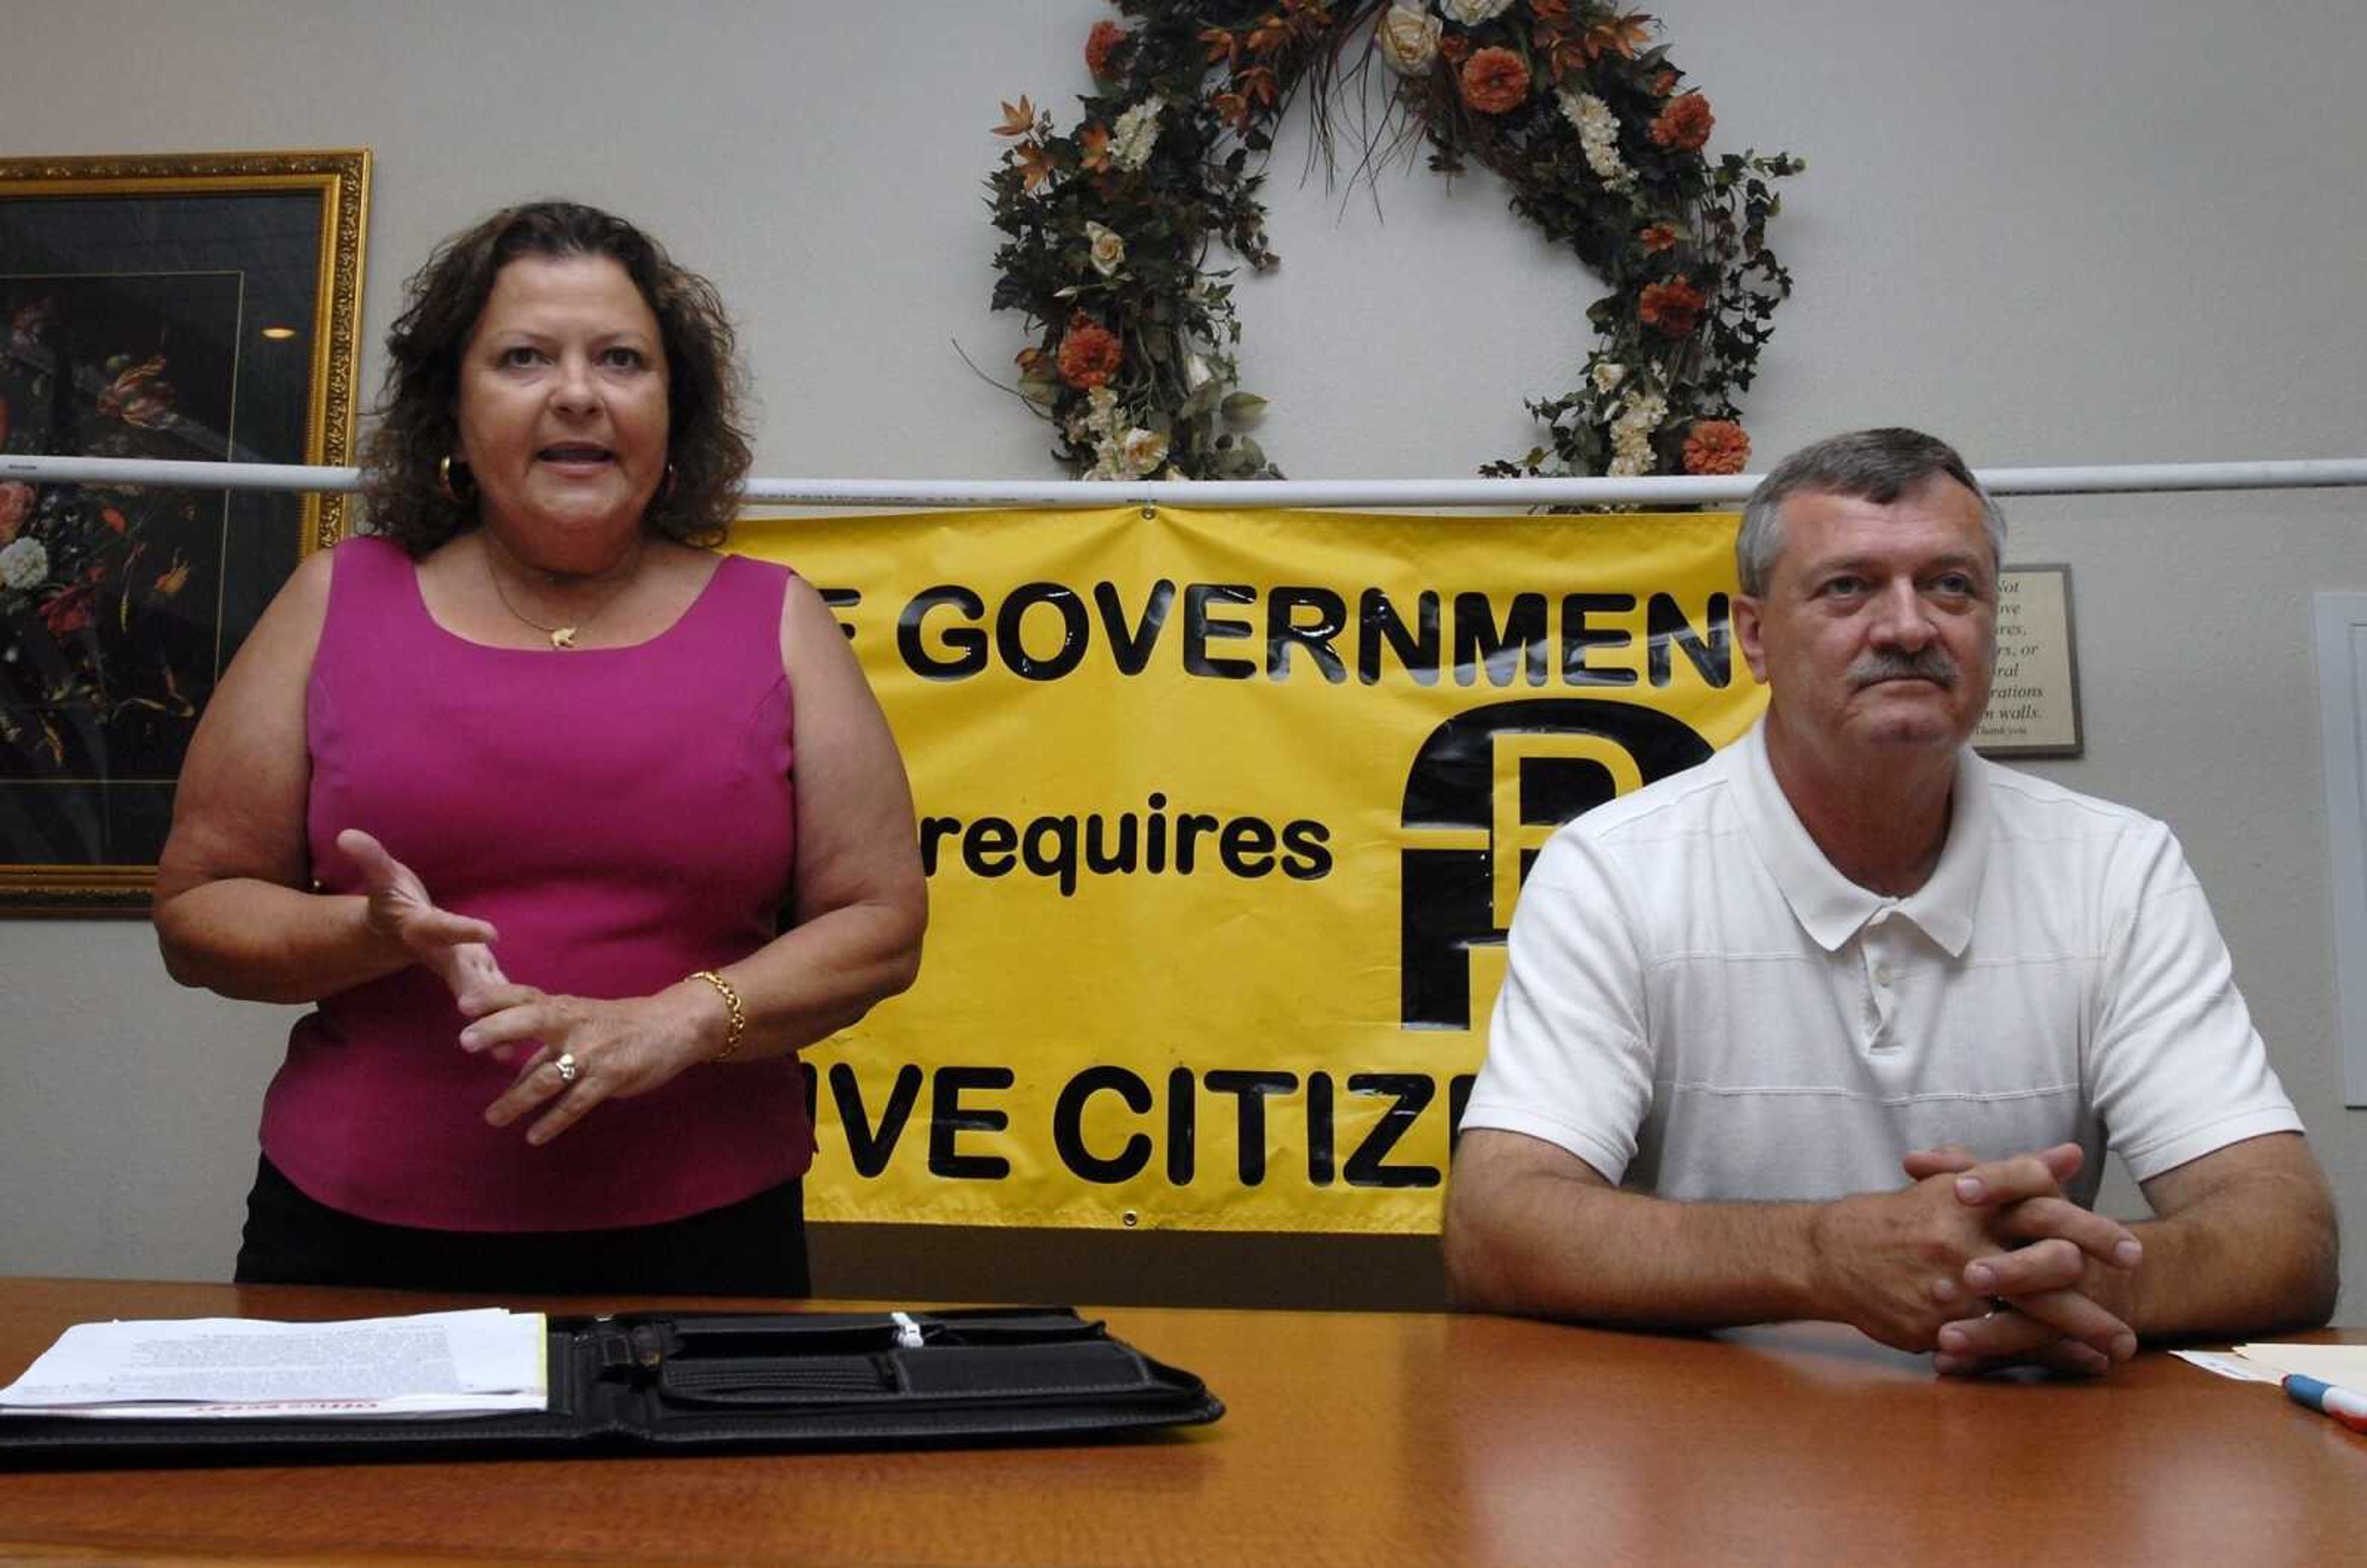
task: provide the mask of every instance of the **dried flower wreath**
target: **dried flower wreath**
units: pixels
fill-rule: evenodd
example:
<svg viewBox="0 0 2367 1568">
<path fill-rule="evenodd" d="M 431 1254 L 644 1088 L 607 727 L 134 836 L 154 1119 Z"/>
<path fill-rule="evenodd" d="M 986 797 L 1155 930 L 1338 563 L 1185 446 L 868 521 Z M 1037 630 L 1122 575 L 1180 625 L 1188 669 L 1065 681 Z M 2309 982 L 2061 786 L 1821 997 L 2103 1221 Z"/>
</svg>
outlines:
<svg viewBox="0 0 2367 1568">
<path fill-rule="evenodd" d="M 1763 236 L 1781 202 L 1769 184 L 1806 166 L 1785 153 L 1704 155 L 1715 117 L 1651 39 L 1653 17 L 1575 0 L 1112 0 L 1127 23 L 1104 19 L 1092 28 L 1083 51 L 1097 87 L 1068 134 L 1022 96 L 995 130 L 1012 142 L 988 183 L 1000 246 L 992 308 L 1023 310 L 1036 339 L 1019 354 L 1021 396 L 1059 432 L 1054 455 L 1085 479 L 1280 477 L 1247 429 L 1264 401 L 1239 389 L 1231 271 L 1206 265 L 1211 242 L 1220 242 L 1256 272 L 1274 267 L 1258 193 L 1275 124 L 1303 87 L 1310 99 L 1319 150 L 1336 167 L 1334 108 L 1380 62 L 1395 78 L 1387 116 L 1357 151 L 1360 175 L 1426 142 L 1432 169 L 1452 175 L 1478 162 L 1511 183 L 1511 207 L 1572 250 L 1609 288 L 1587 313 L 1599 336 L 1574 390 L 1526 404 L 1550 433 L 1550 446 L 1481 468 L 1488 475 L 1740 472 L 1750 450 L 1733 399 L 1750 384 L 1773 310 L 1792 284 Z"/>
</svg>

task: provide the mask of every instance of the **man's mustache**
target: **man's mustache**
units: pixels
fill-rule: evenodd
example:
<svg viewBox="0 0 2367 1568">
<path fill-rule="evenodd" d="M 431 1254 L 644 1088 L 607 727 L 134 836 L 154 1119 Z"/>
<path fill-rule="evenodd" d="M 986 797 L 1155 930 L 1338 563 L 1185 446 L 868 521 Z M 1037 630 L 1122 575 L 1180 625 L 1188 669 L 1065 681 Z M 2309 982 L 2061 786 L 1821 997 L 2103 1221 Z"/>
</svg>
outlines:
<svg viewBox="0 0 2367 1568">
<path fill-rule="evenodd" d="M 1910 655 L 1886 649 L 1869 651 L 1852 663 L 1846 674 L 1854 688 L 1863 688 L 1889 681 L 1913 679 L 1926 680 L 1944 689 L 1953 689 L 1962 679 L 1958 665 L 1950 654 L 1938 644 L 1931 644 Z"/>
</svg>

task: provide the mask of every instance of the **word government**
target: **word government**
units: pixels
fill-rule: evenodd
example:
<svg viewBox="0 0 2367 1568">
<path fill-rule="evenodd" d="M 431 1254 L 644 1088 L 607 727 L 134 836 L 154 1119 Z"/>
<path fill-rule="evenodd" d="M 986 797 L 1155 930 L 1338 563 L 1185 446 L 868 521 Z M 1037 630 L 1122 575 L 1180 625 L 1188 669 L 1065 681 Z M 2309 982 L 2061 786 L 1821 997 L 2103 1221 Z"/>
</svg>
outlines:
<svg viewBox="0 0 2367 1568">
<path fill-rule="evenodd" d="M 1520 592 L 1511 595 L 1422 590 L 1410 597 L 1370 586 L 1351 594 L 1322 586 L 1172 581 L 1162 578 L 1134 598 L 1106 580 L 1083 592 L 1054 581 L 1023 582 L 994 603 L 967 585 L 941 584 L 919 592 L 902 607 L 895 625 L 898 652 L 908 668 L 926 680 L 968 680 L 998 667 L 1025 681 L 1060 680 L 1096 658 L 1127 677 L 1141 674 L 1163 650 L 1189 676 L 1232 681 L 1307 679 L 1375 685 L 1395 671 L 1426 687 L 1448 677 L 1455 685 L 1670 686 L 1684 670 L 1711 689 L 1726 689 L 1734 680 L 1728 595 L 1712 592 L 1694 615 L 1671 593 Z"/>
</svg>

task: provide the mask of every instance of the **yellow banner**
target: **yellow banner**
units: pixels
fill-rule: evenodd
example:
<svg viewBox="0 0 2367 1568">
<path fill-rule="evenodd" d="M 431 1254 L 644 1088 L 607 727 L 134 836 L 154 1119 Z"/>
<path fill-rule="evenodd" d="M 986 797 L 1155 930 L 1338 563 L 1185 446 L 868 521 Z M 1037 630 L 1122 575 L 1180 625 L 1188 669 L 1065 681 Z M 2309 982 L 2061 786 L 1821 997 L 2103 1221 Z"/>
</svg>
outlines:
<svg viewBox="0 0 2367 1568">
<path fill-rule="evenodd" d="M 933 911 L 920 983 L 855 1029 L 810 1051 L 820 1144 L 806 1206 L 814 1220 L 1404 1233 L 1435 1231 L 1453 1124 L 1479 1061 L 1521 873 L 1555 825 L 1738 739 L 1764 703 L 1730 634 L 1732 515 L 1427 517 L 1135 508 L 742 522 L 731 547 L 795 567 L 831 600 L 894 727 L 914 784 Z"/>
</svg>

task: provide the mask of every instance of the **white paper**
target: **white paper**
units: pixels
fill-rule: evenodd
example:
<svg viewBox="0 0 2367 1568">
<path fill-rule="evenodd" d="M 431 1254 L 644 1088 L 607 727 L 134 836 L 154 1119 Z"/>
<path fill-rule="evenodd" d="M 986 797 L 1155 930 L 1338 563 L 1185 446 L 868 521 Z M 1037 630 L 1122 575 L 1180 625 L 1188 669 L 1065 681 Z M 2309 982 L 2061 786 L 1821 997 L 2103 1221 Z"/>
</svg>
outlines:
<svg viewBox="0 0 2367 1568">
<path fill-rule="evenodd" d="M 2248 1360 L 2233 1352 L 2177 1349 L 2169 1353 L 2199 1368 L 2233 1380 L 2278 1385 L 2282 1375 L 2265 1365 Z"/>
<path fill-rule="evenodd" d="M 2324 1344 L 2258 1343 L 2237 1346 L 2236 1352 L 2246 1359 L 2274 1369 L 2278 1374 L 2299 1374 L 2361 1393 L 2367 1393 L 2367 1346 Z"/>
<path fill-rule="evenodd" d="M 287 1416 L 356 1416 L 477 1415 L 547 1408 L 545 1318 L 495 1308 L 328 1323 L 286 1323 L 225 1318 L 85 1324 L 73 1326 L 0 1396 L 0 1416 L 40 1414 L 131 1418 Z"/>
</svg>

